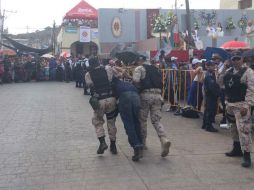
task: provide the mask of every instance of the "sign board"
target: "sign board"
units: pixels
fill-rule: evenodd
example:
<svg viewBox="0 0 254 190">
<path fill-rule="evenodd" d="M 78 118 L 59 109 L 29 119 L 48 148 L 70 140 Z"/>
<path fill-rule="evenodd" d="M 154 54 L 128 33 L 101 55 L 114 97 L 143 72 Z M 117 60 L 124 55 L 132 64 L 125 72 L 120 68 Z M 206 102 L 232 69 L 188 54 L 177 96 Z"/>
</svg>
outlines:
<svg viewBox="0 0 254 190">
<path fill-rule="evenodd" d="M 80 26 L 80 42 L 90 42 L 91 40 L 91 29 L 89 27 L 85 26 Z"/>
<path fill-rule="evenodd" d="M 77 33 L 77 27 L 73 26 L 65 26 L 65 32 L 68 33 Z"/>
</svg>

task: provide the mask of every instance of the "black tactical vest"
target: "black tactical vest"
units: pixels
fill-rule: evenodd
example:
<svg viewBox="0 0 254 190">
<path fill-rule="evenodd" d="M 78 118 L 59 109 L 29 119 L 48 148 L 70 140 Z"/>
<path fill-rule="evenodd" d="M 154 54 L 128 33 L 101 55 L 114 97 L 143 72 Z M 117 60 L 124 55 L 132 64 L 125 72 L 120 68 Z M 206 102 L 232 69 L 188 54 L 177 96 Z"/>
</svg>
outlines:
<svg viewBox="0 0 254 190">
<path fill-rule="evenodd" d="M 237 73 L 233 73 L 233 68 L 231 68 L 226 74 L 223 79 L 224 80 L 225 90 L 225 94 L 227 98 L 228 102 L 232 103 L 237 102 L 245 101 L 246 91 L 247 91 L 247 87 L 246 85 L 241 83 L 241 79 L 247 68 L 243 68 L 238 71 Z"/>
<path fill-rule="evenodd" d="M 151 88 L 158 89 L 162 89 L 162 75 L 158 68 L 154 67 L 156 66 L 144 64 L 143 67 L 145 68 L 146 72 L 145 78 L 141 80 L 141 91 L 147 89 L 153 89 Z"/>
<path fill-rule="evenodd" d="M 91 92 L 92 96 L 96 97 L 99 99 L 104 99 L 113 96 L 111 83 L 109 82 L 107 73 L 104 67 L 99 67 L 89 72 L 90 74 L 91 79 L 94 85 L 93 86 L 91 89 Z"/>
</svg>

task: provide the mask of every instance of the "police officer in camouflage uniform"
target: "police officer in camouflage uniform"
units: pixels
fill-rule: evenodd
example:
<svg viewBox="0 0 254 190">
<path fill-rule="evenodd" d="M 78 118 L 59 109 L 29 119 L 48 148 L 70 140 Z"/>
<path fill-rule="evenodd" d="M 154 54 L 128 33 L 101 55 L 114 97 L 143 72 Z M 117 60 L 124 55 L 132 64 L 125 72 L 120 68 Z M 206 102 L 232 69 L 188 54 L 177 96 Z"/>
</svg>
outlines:
<svg viewBox="0 0 254 190">
<path fill-rule="evenodd" d="M 160 138 L 162 149 L 161 156 L 164 157 L 168 155 L 171 142 L 167 138 L 167 136 L 165 132 L 164 127 L 160 122 L 161 116 L 161 108 L 163 101 L 163 99 L 161 95 L 162 91 L 162 76 L 160 72 L 156 66 L 152 65 L 147 61 L 145 56 L 140 55 L 138 58 L 138 62 L 141 66 L 136 67 L 133 74 L 133 81 L 135 85 L 139 88 L 141 101 L 140 118 L 141 127 L 143 142 L 143 146 L 146 147 L 147 127 L 147 122 L 149 111 L 150 115 L 152 124 L 156 131 L 159 138 Z"/>
<path fill-rule="evenodd" d="M 97 58 L 89 58 L 90 71 L 86 73 L 85 77 L 86 85 L 90 88 L 92 99 L 97 101 L 97 106 L 93 106 L 94 111 L 94 115 L 92 119 L 92 123 L 95 127 L 96 133 L 100 143 L 99 147 L 96 154 L 103 154 L 108 147 L 105 141 L 105 134 L 103 126 L 104 122 L 103 116 L 106 115 L 107 121 L 108 132 L 110 140 L 110 150 L 112 154 L 117 154 L 117 150 L 115 142 L 116 142 L 116 134 L 117 130 L 115 124 L 117 114 L 116 99 L 113 94 L 111 83 L 113 74 L 111 66 L 106 68 L 104 66 L 100 66 L 99 62 Z"/>
<path fill-rule="evenodd" d="M 225 73 L 224 80 L 225 87 L 225 91 L 227 102 L 226 114 L 228 122 L 231 123 L 231 129 L 233 140 L 233 149 L 229 152 L 226 153 L 226 156 L 232 157 L 243 156 L 243 160 L 242 167 L 251 167 L 251 157 L 250 155 L 252 143 L 251 134 L 251 130 L 252 126 L 250 114 L 250 109 L 254 104 L 254 73 L 252 69 L 247 67 L 243 65 L 243 59 L 240 52 L 234 52 L 231 59 L 233 66 L 228 69 Z"/>
</svg>

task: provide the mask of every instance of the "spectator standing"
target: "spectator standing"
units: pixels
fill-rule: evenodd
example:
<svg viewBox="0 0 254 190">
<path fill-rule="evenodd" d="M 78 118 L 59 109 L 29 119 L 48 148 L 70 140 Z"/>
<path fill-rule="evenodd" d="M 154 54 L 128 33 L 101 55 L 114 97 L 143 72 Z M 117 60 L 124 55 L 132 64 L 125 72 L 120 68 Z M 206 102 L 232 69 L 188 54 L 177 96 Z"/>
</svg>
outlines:
<svg viewBox="0 0 254 190">
<path fill-rule="evenodd" d="M 55 58 L 51 58 L 49 62 L 49 79 L 50 81 L 54 81 L 56 76 L 55 77 L 56 73 L 56 69 L 57 65 L 56 60 Z"/>
<path fill-rule="evenodd" d="M 204 129 L 209 132 L 217 132 L 218 130 L 213 127 L 212 123 L 214 122 L 217 108 L 217 100 L 220 94 L 220 89 L 216 81 L 215 73 L 216 63 L 212 61 L 208 61 L 206 65 L 207 71 L 204 79 L 204 83 L 205 103 L 205 108 L 204 112 L 202 129 Z"/>
<path fill-rule="evenodd" d="M 188 105 L 190 105 L 194 108 L 197 108 L 199 111 L 201 108 L 203 98 L 202 91 L 203 82 L 204 78 L 203 69 L 201 65 L 202 61 L 195 58 L 192 61 L 192 67 L 194 70 L 192 73 L 192 78 L 194 78 L 192 82 L 192 83 L 188 96 Z"/>
</svg>

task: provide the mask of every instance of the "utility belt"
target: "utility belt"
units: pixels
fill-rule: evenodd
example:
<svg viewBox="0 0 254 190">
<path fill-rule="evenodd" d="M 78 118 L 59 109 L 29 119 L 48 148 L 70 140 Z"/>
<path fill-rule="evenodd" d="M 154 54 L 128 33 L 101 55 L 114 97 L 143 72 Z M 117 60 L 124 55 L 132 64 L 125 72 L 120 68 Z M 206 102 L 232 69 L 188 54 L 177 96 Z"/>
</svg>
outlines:
<svg viewBox="0 0 254 190">
<path fill-rule="evenodd" d="M 152 88 L 150 89 L 145 89 L 140 93 L 148 93 L 161 94 L 161 89 L 156 88 Z"/>
<path fill-rule="evenodd" d="M 109 92 L 101 93 L 94 93 L 93 96 L 99 100 L 105 99 L 108 98 L 113 97 L 113 93 L 111 89 Z"/>
<path fill-rule="evenodd" d="M 95 109 L 95 111 L 100 109 L 100 105 L 99 100 L 102 100 L 108 98 L 113 97 L 112 93 L 110 96 L 110 94 L 106 94 L 99 97 L 95 96 L 95 93 L 94 96 L 93 94 L 89 100 L 89 103 L 93 109 L 94 111 Z"/>
</svg>

